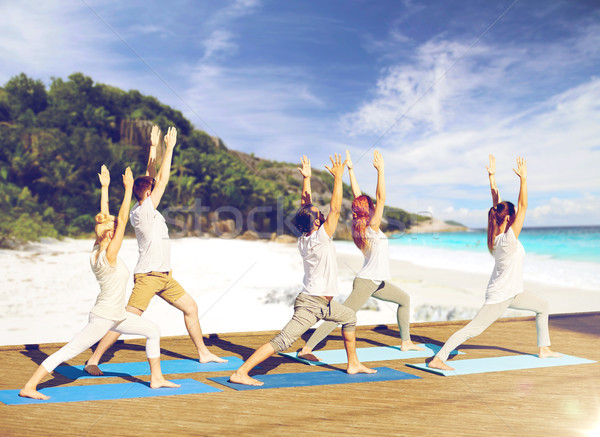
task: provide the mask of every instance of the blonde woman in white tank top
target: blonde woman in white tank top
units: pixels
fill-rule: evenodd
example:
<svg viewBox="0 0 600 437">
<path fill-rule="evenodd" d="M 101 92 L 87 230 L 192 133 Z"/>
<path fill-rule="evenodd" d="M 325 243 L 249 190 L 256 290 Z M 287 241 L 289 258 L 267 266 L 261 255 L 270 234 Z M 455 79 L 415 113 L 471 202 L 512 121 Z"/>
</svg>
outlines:
<svg viewBox="0 0 600 437">
<path fill-rule="evenodd" d="M 123 177 L 125 192 L 118 217 L 109 214 L 108 195 L 110 176 L 107 167 L 103 165 L 99 176 L 102 188 L 101 195 L 101 212 L 96 215 L 96 239 L 90 258 L 90 265 L 99 283 L 100 291 L 95 304 L 89 315 L 89 323 L 66 345 L 43 361 L 20 392 L 19 396 L 42 400 L 50 398 L 36 390 L 38 384 L 60 364 L 80 354 L 100 340 L 107 332 L 113 331 L 125 334 L 141 335 L 147 337 L 146 352 L 151 371 L 150 388 L 175 387 L 181 386 L 164 379 L 160 365 L 160 331 L 157 325 L 139 316 L 125 311 L 125 295 L 129 272 L 125 264 L 118 256 L 126 228 L 132 192 L 133 180 L 131 169 L 127 168 Z"/>
</svg>

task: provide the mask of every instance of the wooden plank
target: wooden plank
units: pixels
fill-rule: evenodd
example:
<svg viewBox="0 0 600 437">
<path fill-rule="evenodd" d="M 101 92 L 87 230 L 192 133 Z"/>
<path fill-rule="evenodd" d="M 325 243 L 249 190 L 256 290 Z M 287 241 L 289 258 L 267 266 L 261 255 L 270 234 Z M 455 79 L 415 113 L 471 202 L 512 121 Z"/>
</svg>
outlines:
<svg viewBox="0 0 600 437">
<path fill-rule="evenodd" d="M 347 435 L 504 435 L 553 436 L 580 435 L 600 422 L 600 365 L 596 364 L 468 375 L 447 378 L 408 368 L 403 361 L 382 361 L 372 365 L 389 367 L 421 376 L 421 380 L 380 382 L 317 387 L 307 387 L 241 392 L 226 389 L 220 393 L 156 398 L 39 405 L 10 406 L 0 405 L 0 427 L 3 436 L 141 435 L 289 435 L 301 432 L 316 435 L 330 434 Z M 534 318 L 501 319 L 481 335 L 463 344 L 464 359 L 537 352 Z M 600 338 L 600 313 L 551 316 L 550 326 L 553 349 L 567 354 L 600 361 L 600 350 L 596 346 Z M 22 386 L 45 357 L 58 349 L 62 344 L 0 347 L 0 389 L 14 389 Z M 212 350 L 222 355 L 236 355 L 245 359 L 258 347 L 271 339 L 275 332 L 213 334 L 205 340 Z M 467 322 L 417 323 L 411 326 L 413 341 L 441 343 Z M 397 326 L 358 327 L 358 346 L 363 347 L 395 344 L 398 340 Z M 112 362 L 140 361 L 145 357 L 142 339 L 117 343 L 105 357 Z M 162 360 L 192 357 L 195 349 L 188 337 L 162 338 Z M 256 373 L 308 372 L 323 370 L 273 355 Z M 42 386 L 95 384 L 95 380 L 69 380 L 56 374 L 43 381 Z M 323 347 L 330 349 L 343 347 L 340 331 L 336 329 Z M 169 375 L 172 379 L 190 377 L 211 385 L 207 378 L 224 373 Z M 69 364 L 82 364 L 91 355 L 89 351 L 72 360 Z M 101 383 L 124 382 L 122 378 L 106 378 Z M 295 350 L 303 344 L 299 341 L 289 350 Z M 343 365 L 331 366 L 343 370 Z"/>
</svg>

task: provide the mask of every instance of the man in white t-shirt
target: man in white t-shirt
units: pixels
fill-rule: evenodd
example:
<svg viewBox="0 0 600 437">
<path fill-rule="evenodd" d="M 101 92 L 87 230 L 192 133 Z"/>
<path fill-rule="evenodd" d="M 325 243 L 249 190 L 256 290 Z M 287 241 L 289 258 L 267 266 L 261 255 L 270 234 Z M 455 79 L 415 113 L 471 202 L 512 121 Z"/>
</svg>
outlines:
<svg viewBox="0 0 600 437">
<path fill-rule="evenodd" d="M 194 300 L 172 276 L 170 261 L 170 243 L 168 231 L 164 218 L 157 208 L 165 191 L 169 178 L 172 158 L 178 132 L 171 126 L 164 138 L 166 149 L 159 173 L 156 176 L 156 150 L 160 140 L 160 131 L 158 126 L 153 126 L 151 134 L 151 145 L 146 176 L 138 177 L 134 182 L 133 191 L 137 201 L 130 213 L 130 220 L 135 230 L 139 252 L 139 257 L 134 272 L 134 287 L 126 308 L 129 312 L 140 315 L 146 310 L 152 298 L 157 295 L 182 312 L 187 330 L 197 350 L 200 362 L 227 362 L 209 351 L 204 343 L 198 315 L 198 307 Z M 119 333 L 109 331 L 101 341 L 86 365 L 85 370 L 92 375 L 102 375 L 98 365 L 103 354 L 119 338 Z"/>
<path fill-rule="evenodd" d="M 287 349 L 305 332 L 319 320 L 324 319 L 342 324 L 342 333 L 348 358 L 347 372 L 351 374 L 362 373 L 376 373 L 376 370 L 367 368 L 358 359 L 356 354 L 355 339 L 356 313 L 351 309 L 331 299 L 337 294 L 337 265 L 335 249 L 332 236 L 337 226 L 341 210 L 342 198 L 342 178 L 345 162 L 341 163 L 341 156 L 335 154 L 335 160 L 331 158 L 332 166 L 327 168 L 334 177 L 334 186 L 330 206 L 330 211 L 326 219 L 320 211 L 311 202 L 311 189 L 310 182 L 311 172 L 310 161 L 303 155 L 302 165 L 299 169 L 304 178 L 300 209 L 296 215 L 296 226 L 302 234 L 298 240 L 298 247 L 303 260 L 304 272 L 303 288 L 294 303 L 294 315 L 288 324 L 269 342 L 257 349 L 239 369 L 231 375 L 230 381 L 238 384 L 261 386 L 262 382 L 249 376 L 249 371 L 275 353 Z"/>
</svg>

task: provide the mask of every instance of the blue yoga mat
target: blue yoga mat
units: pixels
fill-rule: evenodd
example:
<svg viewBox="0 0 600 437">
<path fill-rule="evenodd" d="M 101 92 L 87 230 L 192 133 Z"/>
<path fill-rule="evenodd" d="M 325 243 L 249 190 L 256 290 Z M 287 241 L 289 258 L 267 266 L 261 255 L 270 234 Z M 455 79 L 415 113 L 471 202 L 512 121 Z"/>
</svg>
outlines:
<svg viewBox="0 0 600 437">
<path fill-rule="evenodd" d="M 55 387 L 41 388 L 39 392 L 51 397 L 47 400 L 37 400 L 18 396 L 19 390 L 0 390 L 0 401 L 8 405 L 35 404 L 41 404 L 73 402 L 139 398 L 220 392 L 223 391 L 193 379 L 179 379 L 171 381 L 182 385 L 178 388 L 167 388 L 151 389 L 148 383 L 143 382 L 77 386 Z"/>
<path fill-rule="evenodd" d="M 596 362 L 587 359 L 566 355 L 556 358 L 547 358 L 541 359 L 536 355 L 514 355 L 508 356 L 474 359 L 458 360 L 447 362 L 449 366 L 455 368 L 454 372 L 429 368 L 426 363 L 414 364 L 406 363 L 407 366 L 416 368 L 445 376 L 451 376 L 481 373 L 505 371 L 571 365 L 585 364 Z"/>
<path fill-rule="evenodd" d="M 429 357 L 435 355 L 441 348 L 441 346 L 427 343 L 418 345 L 426 349 L 422 351 L 401 351 L 399 346 L 389 346 L 358 348 L 356 349 L 358 358 L 361 362 L 393 360 L 401 360 L 405 359 Z M 329 350 L 314 351 L 312 352 L 322 360 L 317 362 L 311 361 L 298 357 L 296 352 L 288 353 L 280 352 L 280 355 L 311 365 L 322 365 L 347 363 L 347 356 L 344 349 L 338 349 L 334 350 Z M 452 351 L 451 355 L 463 354 L 463 352 Z"/>
<path fill-rule="evenodd" d="M 55 371 L 68 378 L 73 379 L 112 377 L 122 377 L 146 375 L 150 375 L 150 370 L 148 362 L 142 362 L 116 363 L 103 363 L 98 366 L 104 372 L 104 376 L 93 376 L 84 371 L 84 365 L 75 366 L 65 365 L 56 367 Z M 161 360 L 161 369 L 163 374 L 170 374 L 226 371 L 237 370 L 244 362 L 238 357 L 223 357 L 229 361 L 226 363 L 200 363 L 195 359 Z"/>
<path fill-rule="evenodd" d="M 252 377 L 263 382 L 264 386 L 251 386 L 233 383 L 229 382 L 229 377 L 221 377 L 207 378 L 213 381 L 239 391 L 244 390 L 253 390 L 279 388 L 315 386 L 341 384 L 412 379 L 421 379 L 420 377 L 386 367 L 377 367 L 377 374 L 360 374 L 350 375 L 342 371 L 321 371 L 302 373 L 294 373 L 263 375 L 257 375 Z"/>
</svg>

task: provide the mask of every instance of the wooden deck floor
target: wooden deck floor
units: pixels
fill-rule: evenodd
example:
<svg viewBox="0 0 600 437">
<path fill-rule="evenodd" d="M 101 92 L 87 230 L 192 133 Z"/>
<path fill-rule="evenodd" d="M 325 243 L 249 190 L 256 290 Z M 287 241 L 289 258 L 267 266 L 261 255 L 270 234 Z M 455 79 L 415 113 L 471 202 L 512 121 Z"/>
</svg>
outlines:
<svg viewBox="0 0 600 437">
<path fill-rule="evenodd" d="M 581 436 L 600 423 L 600 363 L 448 377 L 435 375 L 405 366 L 405 362 L 420 362 L 424 359 L 370 363 L 374 366 L 386 366 L 423 377 L 413 380 L 238 392 L 224 387 L 221 393 L 40 405 L 0 406 L 0 436 L 88 436 L 168 435 L 173 436 L 218 435 L 370 435 L 535 436 Z M 468 354 L 459 358 L 476 358 L 536 352 L 534 319 L 501 319 L 480 336 L 463 345 L 462 350 Z M 600 361 L 600 313 L 551 316 L 550 326 L 553 348 L 559 352 Z M 37 346 L 0 346 L 0 389 L 19 389 L 43 359 L 62 345 L 45 344 Z M 270 339 L 274 332 L 219 334 L 206 339 L 209 347 L 222 355 L 248 357 L 256 348 Z M 443 343 L 463 322 L 412 324 L 413 339 L 420 342 Z M 399 344 L 395 327 L 371 326 L 358 328 L 359 347 Z M 145 358 L 142 340 L 116 343 L 105 358 L 112 362 L 141 361 Z M 273 356 L 256 373 L 287 373 L 326 370 Z M 193 346 L 188 337 L 162 338 L 163 360 L 193 356 Z M 98 382 L 88 379 L 71 381 L 56 373 L 43 383 L 40 387 L 93 384 Z M 190 377 L 215 386 L 207 377 L 227 375 L 231 372 L 168 375 L 170 379 Z M 324 349 L 343 348 L 339 331 L 333 331 Z M 86 352 L 69 363 L 82 365 L 92 352 Z M 122 378 L 109 378 L 101 383 L 123 382 Z"/>
</svg>

